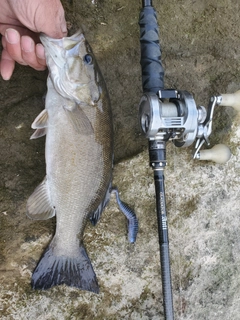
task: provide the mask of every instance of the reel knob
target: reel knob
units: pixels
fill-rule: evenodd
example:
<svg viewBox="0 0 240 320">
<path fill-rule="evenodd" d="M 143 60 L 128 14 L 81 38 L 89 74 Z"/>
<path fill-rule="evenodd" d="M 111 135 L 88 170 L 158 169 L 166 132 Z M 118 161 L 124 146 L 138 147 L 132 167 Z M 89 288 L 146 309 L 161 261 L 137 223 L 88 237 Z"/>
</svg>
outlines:
<svg viewBox="0 0 240 320">
<path fill-rule="evenodd" d="M 239 90 L 232 94 L 222 94 L 221 97 L 220 105 L 229 107 L 233 107 L 237 112 L 240 112 L 240 90 Z"/>
<path fill-rule="evenodd" d="M 212 161 L 216 163 L 223 164 L 227 162 L 230 158 L 231 156 L 231 152 L 229 148 L 226 145 L 222 144 L 218 144 L 213 147 L 214 148 L 199 151 L 196 158 L 200 160 L 205 160 Z"/>
</svg>

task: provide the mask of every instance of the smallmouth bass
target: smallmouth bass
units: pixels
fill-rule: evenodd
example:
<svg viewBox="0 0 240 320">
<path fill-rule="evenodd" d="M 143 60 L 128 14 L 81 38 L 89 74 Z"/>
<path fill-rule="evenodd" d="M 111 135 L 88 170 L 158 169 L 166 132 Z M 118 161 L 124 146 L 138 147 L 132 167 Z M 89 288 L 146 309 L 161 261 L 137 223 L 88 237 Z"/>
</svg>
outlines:
<svg viewBox="0 0 240 320">
<path fill-rule="evenodd" d="M 27 215 L 32 219 L 38 220 L 47 219 L 56 215 L 56 232 L 50 244 L 43 255 L 32 275 L 32 287 L 36 289 L 47 289 L 53 286 L 63 284 L 98 293 L 99 289 L 96 276 L 83 244 L 83 235 L 86 224 L 89 219 L 96 224 L 109 200 L 111 191 L 113 152 L 113 133 L 111 109 L 106 87 L 92 51 L 83 34 L 79 31 L 73 36 L 60 39 L 53 39 L 41 34 L 41 40 L 45 48 L 47 65 L 49 70 L 49 76 L 47 82 L 48 89 L 45 108 L 32 124 L 32 128 L 36 130 L 30 138 L 34 139 L 46 135 L 45 157 L 46 161 L 46 177 L 29 198 L 27 202 Z"/>
</svg>

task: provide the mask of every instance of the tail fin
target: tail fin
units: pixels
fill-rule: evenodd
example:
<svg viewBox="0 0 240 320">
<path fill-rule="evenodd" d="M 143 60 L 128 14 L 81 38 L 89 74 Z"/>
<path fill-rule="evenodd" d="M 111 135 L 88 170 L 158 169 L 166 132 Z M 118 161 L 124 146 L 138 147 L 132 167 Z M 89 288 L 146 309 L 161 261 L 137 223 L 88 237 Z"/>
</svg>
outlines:
<svg viewBox="0 0 240 320">
<path fill-rule="evenodd" d="M 44 290 L 52 287 L 53 286 L 64 284 L 70 286 L 79 288 L 83 290 L 91 291 L 95 293 L 99 293 L 99 289 L 95 273 L 92 266 L 84 247 L 82 246 L 79 247 L 79 253 L 78 257 L 74 257 L 58 256 L 54 255 L 53 248 L 50 243 L 50 245 L 46 250 L 34 271 L 32 276 L 32 280 L 31 284 L 33 289 L 40 289 Z"/>
</svg>

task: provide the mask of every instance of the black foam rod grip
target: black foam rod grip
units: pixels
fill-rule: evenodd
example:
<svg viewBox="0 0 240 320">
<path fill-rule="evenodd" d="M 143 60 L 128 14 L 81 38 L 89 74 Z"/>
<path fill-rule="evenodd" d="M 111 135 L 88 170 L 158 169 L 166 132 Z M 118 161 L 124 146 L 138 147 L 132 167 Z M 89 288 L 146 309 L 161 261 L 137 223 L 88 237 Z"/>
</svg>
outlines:
<svg viewBox="0 0 240 320">
<path fill-rule="evenodd" d="M 141 9 L 139 20 L 140 30 L 141 58 L 142 74 L 142 82 L 143 92 L 152 92 L 157 93 L 159 90 L 164 89 L 164 70 L 162 65 L 161 56 L 161 52 L 159 38 L 159 29 L 157 21 L 157 17 L 155 9 L 151 6 L 146 6 Z"/>
</svg>

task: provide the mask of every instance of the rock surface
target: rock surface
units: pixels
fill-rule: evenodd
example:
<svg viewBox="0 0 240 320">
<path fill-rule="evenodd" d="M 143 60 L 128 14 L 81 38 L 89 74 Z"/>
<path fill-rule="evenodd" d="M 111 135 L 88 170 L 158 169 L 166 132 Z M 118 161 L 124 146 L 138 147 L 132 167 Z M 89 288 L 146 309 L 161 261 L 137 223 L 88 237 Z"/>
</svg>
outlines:
<svg viewBox="0 0 240 320">
<path fill-rule="evenodd" d="M 158 242 L 155 206 L 155 195 L 152 172 L 148 166 L 147 141 L 140 134 L 138 123 L 138 105 L 141 94 L 138 15 L 141 7 L 140 1 L 93 0 L 73 1 L 64 0 L 64 5 L 71 34 L 81 25 L 95 53 L 108 87 L 113 108 L 115 135 L 115 155 L 114 184 L 118 185 L 123 200 L 133 207 L 139 219 L 139 234 L 136 244 L 130 245 L 127 241 L 125 218 L 118 210 L 113 198 L 96 227 L 88 226 L 84 241 L 99 280 L 101 292 L 97 295 L 62 286 L 46 291 L 33 291 L 30 287 L 31 273 L 55 230 L 55 220 L 35 222 L 28 219 L 25 214 L 26 199 L 45 175 L 44 150 L 44 139 L 30 141 L 31 123 L 44 106 L 42 98 L 46 89 L 46 72 L 38 72 L 26 67 L 17 67 L 11 81 L 0 81 L 0 270 L 0 316 L 2 320 L 35 319 L 41 320 L 54 319 L 110 319 L 163 320 L 163 315 Z M 240 170 L 239 159 L 240 119 L 231 108 L 218 108 L 214 118 L 214 131 L 211 137 L 211 145 L 221 142 L 229 145 L 233 154 L 227 165 L 193 161 L 191 157 L 191 148 L 177 149 L 170 143 L 167 148 L 168 165 L 165 174 L 175 316 L 176 320 L 214 320 L 239 320 L 240 272 L 240 247 L 239 190 Z M 157 1 L 153 3 L 157 10 L 160 27 L 164 67 L 166 71 L 165 86 L 187 90 L 193 93 L 198 104 L 207 105 L 210 96 L 217 93 L 233 92 L 240 88 L 240 47 L 239 4 L 237 0 L 204 1 Z"/>
</svg>

